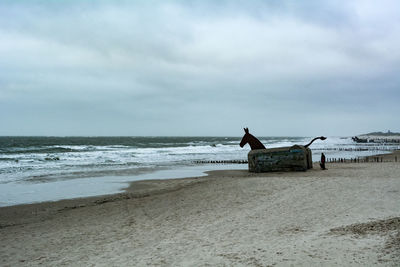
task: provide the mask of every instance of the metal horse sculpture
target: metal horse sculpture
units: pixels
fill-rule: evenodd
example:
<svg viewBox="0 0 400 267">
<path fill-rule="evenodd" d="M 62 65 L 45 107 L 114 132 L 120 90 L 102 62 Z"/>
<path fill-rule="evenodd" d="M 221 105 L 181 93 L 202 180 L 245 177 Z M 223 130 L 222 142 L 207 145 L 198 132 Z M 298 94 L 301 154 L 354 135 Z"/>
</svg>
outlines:
<svg viewBox="0 0 400 267">
<path fill-rule="evenodd" d="M 249 130 L 248 128 L 244 128 L 245 134 L 242 139 L 240 143 L 240 147 L 242 147 L 246 144 L 248 143 L 250 145 L 251 149 L 251 150 L 260 149 L 265 149 L 265 146 L 255 137 L 251 134 L 250 135 Z M 321 136 L 313 139 L 307 144 L 303 146 L 306 148 L 307 148 L 315 141 L 319 139 L 324 140 L 327 138 L 323 136 Z"/>
<path fill-rule="evenodd" d="M 265 149 L 265 147 L 256 137 L 249 133 L 249 129 L 248 128 L 244 128 L 245 134 L 242 139 L 240 143 L 240 147 L 242 147 L 242 149 L 245 144 L 249 143 L 251 150 L 260 149 Z"/>
<path fill-rule="evenodd" d="M 249 172 L 290 171 L 305 171 L 312 168 L 312 155 L 311 151 L 308 147 L 317 139 L 325 140 L 327 138 L 322 136 L 314 138 L 307 145 L 295 145 L 288 147 L 282 147 L 267 149 L 265 147 L 257 138 L 250 134 L 248 128 L 244 128 L 245 134 L 240 143 L 241 148 L 248 143 L 252 149 L 248 154 Z"/>
</svg>

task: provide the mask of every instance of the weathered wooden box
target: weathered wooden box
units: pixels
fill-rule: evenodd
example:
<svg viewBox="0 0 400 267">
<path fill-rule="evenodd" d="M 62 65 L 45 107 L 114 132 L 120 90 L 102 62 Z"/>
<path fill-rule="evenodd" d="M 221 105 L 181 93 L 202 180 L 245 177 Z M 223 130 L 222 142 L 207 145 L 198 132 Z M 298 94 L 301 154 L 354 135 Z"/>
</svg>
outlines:
<svg viewBox="0 0 400 267">
<path fill-rule="evenodd" d="M 248 164 L 250 172 L 262 172 L 285 171 L 305 171 L 308 169 L 312 168 L 312 161 L 311 150 L 303 146 L 296 145 L 289 147 L 285 147 L 266 149 L 261 149 L 253 150 L 248 153 Z"/>
</svg>

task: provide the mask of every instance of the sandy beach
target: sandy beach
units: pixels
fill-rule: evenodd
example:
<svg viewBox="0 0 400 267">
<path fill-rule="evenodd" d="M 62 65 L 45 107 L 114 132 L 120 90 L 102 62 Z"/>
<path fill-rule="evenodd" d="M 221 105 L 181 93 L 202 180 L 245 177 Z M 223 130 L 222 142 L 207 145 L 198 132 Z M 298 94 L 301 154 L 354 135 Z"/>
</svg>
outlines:
<svg viewBox="0 0 400 267">
<path fill-rule="evenodd" d="M 394 154 L 385 157 L 392 162 L 348 163 L 327 164 L 328 170 L 322 171 L 314 163 L 314 168 L 306 172 L 274 173 L 251 173 L 242 170 L 222 171 L 212 171 L 205 177 L 170 180 L 159 180 L 135 182 L 122 194 L 0 208 L 0 266 L 7 266 L 175 266 L 350 266 L 398 266 L 400 259 L 400 162 L 393 162 Z"/>
</svg>

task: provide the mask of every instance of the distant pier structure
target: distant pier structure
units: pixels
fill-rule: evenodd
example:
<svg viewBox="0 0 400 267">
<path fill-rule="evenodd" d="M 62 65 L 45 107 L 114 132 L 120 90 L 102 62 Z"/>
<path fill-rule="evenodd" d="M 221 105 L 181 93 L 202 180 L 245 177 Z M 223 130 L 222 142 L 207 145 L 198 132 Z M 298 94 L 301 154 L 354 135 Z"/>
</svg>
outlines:
<svg viewBox="0 0 400 267">
<path fill-rule="evenodd" d="M 366 134 L 364 134 L 352 137 L 353 141 L 360 143 L 400 143 L 400 133 L 396 133 L 392 132 L 390 130 L 385 133 L 383 132 L 374 132 Z"/>
</svg>

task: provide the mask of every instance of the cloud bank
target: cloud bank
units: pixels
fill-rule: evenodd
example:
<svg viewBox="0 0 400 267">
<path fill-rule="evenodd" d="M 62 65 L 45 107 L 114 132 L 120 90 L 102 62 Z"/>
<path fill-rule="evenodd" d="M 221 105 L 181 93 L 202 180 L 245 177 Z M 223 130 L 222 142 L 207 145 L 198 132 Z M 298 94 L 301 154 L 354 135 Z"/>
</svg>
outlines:
<svg viewBox="0 0 400 267">
<path fill-rule="evenodd" d="M 242 135 L 241 128 L 247 126 L 259 135 L 352 135 L 367 131 L 384 130 L 400 131 L 398 120 L 400 93 L 398 73 L 400 69 L 400 3 L 396 1 L 309 1 L 305 4 L 294 1 L 186 1 L 8 1 L 0 4 L 0 117 L 1 135 Z"/>
</svg>

